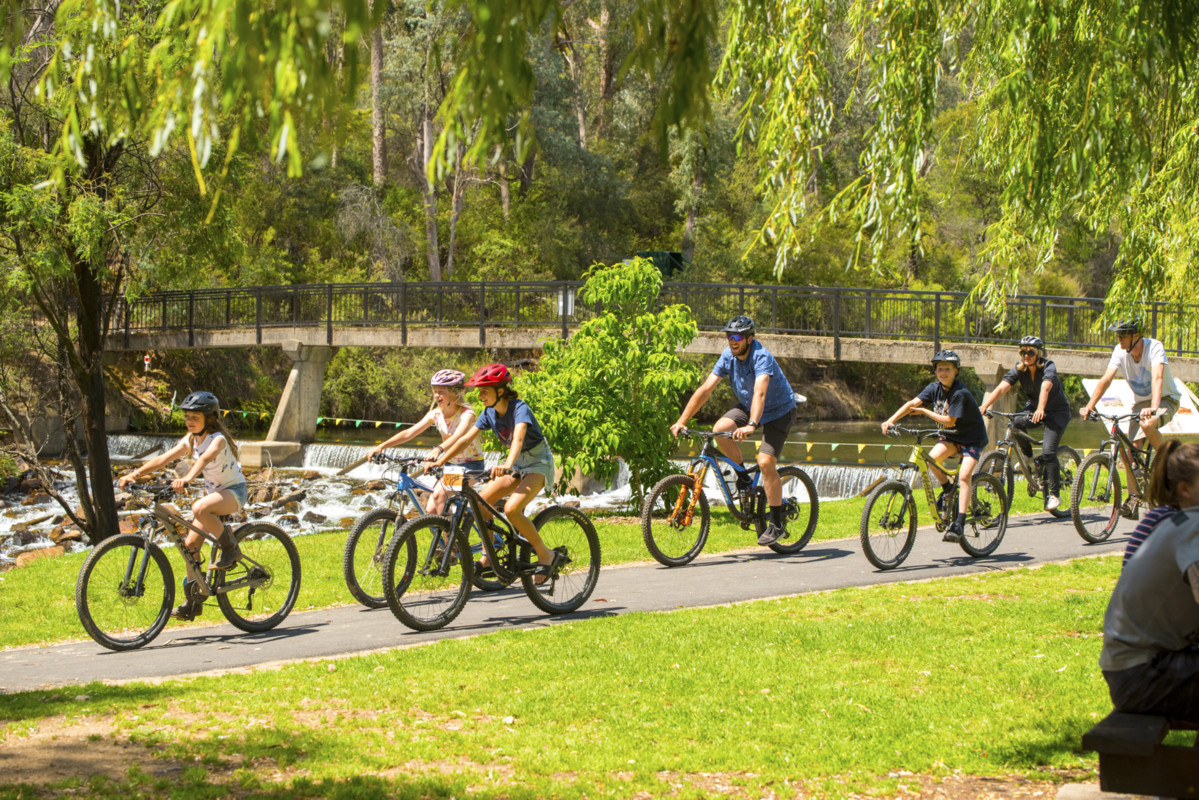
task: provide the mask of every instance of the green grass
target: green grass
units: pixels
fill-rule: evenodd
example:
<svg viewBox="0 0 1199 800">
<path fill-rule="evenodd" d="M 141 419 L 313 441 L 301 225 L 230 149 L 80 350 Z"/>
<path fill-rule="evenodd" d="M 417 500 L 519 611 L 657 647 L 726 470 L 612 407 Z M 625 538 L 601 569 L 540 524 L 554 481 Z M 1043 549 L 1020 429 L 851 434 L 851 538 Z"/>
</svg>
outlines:
<svg viewBox="0 0 1199 800">
<path fill-rule="evenodd" d="M 0 574 L 0 648 L 86 638 L 74 609 L 75 580 L 86 555 L 82 553 L 37 561 L 28 566 Z M 302 563 L 302 587 L 295 610 L 313 609 L 355 603 L 344 584 L 341 561 L 347 532 L 342 531 L 295 537 Z M 603 549 L 604 566 L 650 561 L 642 539 L 639 523 L 614 524 L 595 519 Z M 814 541 L 857 537 L 864 499 L 854 499 L 821 503 Z M 723 508 L 713 509 L 709 537 L 704 553 L 712 554 L 756 546 L 756 534 L 742 529 Z M 1040 511 L 1039 498 L 1029 498 L 1018 484 L 1013 514 Z M 214 604 L 209 605 L 202 620 L 190 624 L 199 625 L 223 621 Z M 183 576 L 182 562 L 174 548 L 167 550 L 177 579 Z M 930 522 L 926 506 L 918 506 L 922 525 Z"/>
<path fill-rule="evenodd" d="M 0 696 L 0 729 L 9 748 L 34 732 L 87 721 L 118 742 L 132 742 L 128 761 L 140 766 L 118 781 L 97 778 L 62 789 L 73 797 L 164 796 L 200 798 L 224 796 L 373 798 L 394 797 L 706 797 L 721 782 L 737 797 L 895 795 L 916 787 L 909 775 L 1028 775 L 1046 780 L 1094 776 L 1095 758 L 1079 751 L 1079 738 L 1110 707 L 1097 664 L 1103 610 L 1119 568 L 1118 556 L 934 581 L 861 588 L 707 609 L 589 619 L 531 631 L 508 631 L 334 661 L 296 664 L 272 670 L 155 684 L 100 685 Z M 0 787 L 0 798 L 26 797 L 15 786 Z"/>
</svg>

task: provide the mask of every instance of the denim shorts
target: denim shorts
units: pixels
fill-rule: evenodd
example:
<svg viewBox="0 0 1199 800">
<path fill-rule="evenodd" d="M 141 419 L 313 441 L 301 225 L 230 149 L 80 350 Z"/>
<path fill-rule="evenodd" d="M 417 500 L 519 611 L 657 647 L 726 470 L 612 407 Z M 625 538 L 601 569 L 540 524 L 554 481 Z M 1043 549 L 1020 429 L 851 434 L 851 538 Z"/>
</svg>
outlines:
<svg viewBox="0 0 1199 800">
<path fill-rule="evenodd" d="M 542 490 L 548 495 L 552 492 L 555 481 L 555 466 L 553 454 L 547 442 L 543 440 L 534 447 L 519 454 L 513 465 L 514 470 L 526 473 L 537 473 L 545 476 L 545 485 Z"/>
<path fill-rule="evenodd" d="M 228 487 L 220 487 L 215 491 L 227 491 L 233 494 L 238 502 L 238 510 L 244 509 L 248 501 L 248 487 L 245 481 Z"/>
</svg>

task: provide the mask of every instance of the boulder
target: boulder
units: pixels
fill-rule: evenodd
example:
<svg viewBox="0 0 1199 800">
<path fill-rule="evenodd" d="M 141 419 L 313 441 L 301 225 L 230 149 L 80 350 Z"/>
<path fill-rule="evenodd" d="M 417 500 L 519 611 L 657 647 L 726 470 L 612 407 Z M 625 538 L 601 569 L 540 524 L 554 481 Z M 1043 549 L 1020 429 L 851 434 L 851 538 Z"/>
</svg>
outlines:
<svg viewBox="0 0 1199 800">
<path fill-rule="evenodd" d="M 327 517 L 313 511 L 308 511 L 303 515 L 302 520 L 303 522 L 311 524 L 320 524 L 327 521 Z"/>
<path fill-rule="evenodd" d="M 367 491 L 380 491 L 389 488 L 389 484 L 383 480 L 376 479 L 366 482 L 362 487 Z"/>
<path fill-rule="evenodd" d="M 294 514 L 286 514 L 279 516 L 276 520 L 277 524 L 284 528 L 294 528 L 299 526 L 299 518 Z"/>
<path fill-rule="evenodd" d="M 315 480 L 319 479 L 324 476 L 318 471 L 316 470 L 308 470 L 303 473 L 302 478 L 304 480 Z"/>
<path fill-rule="evenodd" d="M 279 498 L 272 503 L 272 507 L 277 509 L 284 507 L 289 503 L 297 503 L 306 498 L 306 491 L 302 490 L 298 490 L 289 493 Z"/>
<path fill-rule="evenodd" d="M 355 518 L 349 517 L 342 517 L 339 523 L 340 527 L 348 530 L 353 526 L 356 521 Z"/>
<path fill-rule="evenodd" d="M 50 496 L 44 492 L 37 492 L 32 494 L 21 501 L 21 505 L 24 506 L 37 505 L 49 503 L 51 500 Z"/>
<path fill-rule="evenodd" d="M 26 551 L 20 554 L 16 557 L 15 564 L 18 567 L 23 567 L 37 560 L 63 555 L 65 551 L 62 546 L 55 545 L 50 547 Z"/>
</svg>

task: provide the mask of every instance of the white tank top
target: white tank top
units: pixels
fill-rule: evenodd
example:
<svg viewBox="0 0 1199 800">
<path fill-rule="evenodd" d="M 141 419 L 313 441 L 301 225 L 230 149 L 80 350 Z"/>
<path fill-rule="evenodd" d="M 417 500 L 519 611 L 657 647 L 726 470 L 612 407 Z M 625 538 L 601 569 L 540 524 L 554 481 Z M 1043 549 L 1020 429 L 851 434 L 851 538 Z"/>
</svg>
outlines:
<svg viewBox="0 0 1199 800">
<path fill-rule="evenodd" d="M 227 441 L 215 458 L 205 466 L 202 472 L 206 490 L 210 493 L 216 490 L 233 486 L 246 482 L 239 463 L 234 456 L 228 443 Z M 201 439 L 191 450 L 193 460 L 198 459 L 216 441 L 224 441 L 224 435 L 214 432 Z M 190 447 L 192 438 L 190 434 L 184 437 L 182 441 Z"/>
<path fill-rule="evenodd" d="M 462 411 L 447 419 L 440 408 L 435 408 L 433 412 L 434 422 L 444 441 L 455 431 L 462 416 Z M 451 460 L 451 463 L 458 464 L 484 459 L 484 453 L 477 439 L 470 443 L 467 447 Z"/>
</svg>

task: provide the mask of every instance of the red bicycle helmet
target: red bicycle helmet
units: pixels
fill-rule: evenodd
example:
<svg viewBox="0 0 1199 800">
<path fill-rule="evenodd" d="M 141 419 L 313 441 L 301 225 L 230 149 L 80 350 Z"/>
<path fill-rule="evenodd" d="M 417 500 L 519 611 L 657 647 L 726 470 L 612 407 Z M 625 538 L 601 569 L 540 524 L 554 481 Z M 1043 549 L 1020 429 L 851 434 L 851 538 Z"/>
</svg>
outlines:
<svg viewBox="0 0 1199 800">
<path fill-rule="evenodd" d="M 507 386 L 511 380 L 511 373 L 505 365 L 498 363 L 492 363 L 477 370 L 465 384 L 466 387 L 494 387 Z"/>
</svg>

